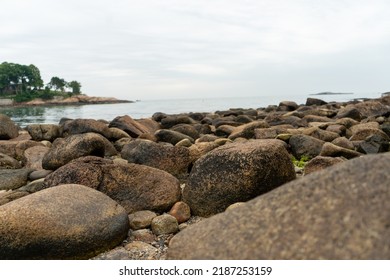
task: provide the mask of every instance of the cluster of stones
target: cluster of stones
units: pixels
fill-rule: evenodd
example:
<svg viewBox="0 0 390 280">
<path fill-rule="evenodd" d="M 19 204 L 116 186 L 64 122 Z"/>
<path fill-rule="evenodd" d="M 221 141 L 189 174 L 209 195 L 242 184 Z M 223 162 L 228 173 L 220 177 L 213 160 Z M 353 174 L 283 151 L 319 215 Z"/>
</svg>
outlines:
<svg viewBox="0 0 390 280">
<path fill-rule="evenodd" d="M 379 99 L 344 103 L 327 103 L 318 99 L 309 98 L 304 106 L 287 100 L 277 106 L 255 109 L 233 109 L 211 113 L 192 113 L 176 115 L 157 113 L 149 119 L 134 120 L 129 116 L 119 116 L 110 122 L 88 119 L 62 119 L 59 124 L 32 124 L 23 129 L 18 128 L 7 116 L 0 115 L 0 259 L 258 259 L 341 259 L 390 258 L 389 198 L 390 164 L 390 97 L 384 97 Z M 295 167 L 291 159 L 310 159 L 303 169 Z"/>
</svg>

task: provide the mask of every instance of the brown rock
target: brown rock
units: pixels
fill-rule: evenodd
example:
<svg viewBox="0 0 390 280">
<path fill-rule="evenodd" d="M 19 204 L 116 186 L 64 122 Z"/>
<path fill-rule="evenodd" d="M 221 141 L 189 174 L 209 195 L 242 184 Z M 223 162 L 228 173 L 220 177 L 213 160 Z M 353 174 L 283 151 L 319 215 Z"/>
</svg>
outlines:
<svg viewBox="0 0 390 280">
<path fill-rule="evenodd" d="M 71 160 L 90 155 L 103 157 L 105 153 L 105 143 L 100 135 L 93 133 L 82 134 L 72 135 L 66 138 L 59 138 L 55 140 L 51 149 L 44 157 L 42 163 L 42 168 L 49 170 L 54 170 L 66 164 L 71 161 Z"/>
<path fill-rule="evenodd" d="M 0 140 L 6 140 L 15 138 L 19 136 L 18 128 L 14 122 L 7 116 L 2 114 L 0 114 Z"/>
<path fill-rule="evenodd" d="M 331 157 L 317 156 L 309 161 L 305 166 L 304 170 L 304 174 L 307 175 L 314 172 L 324 169 L 339 163 L 342 163 L 346 160 L 339 157 Z"/>
<path fill-rule="evenodd" d="M 148 210 L 144 210 L 142 211 L 138 211 L 131 214 L 129 216 L 130 225 L 131 229 L 135 230 L 142 229 L 150 227 L 152 220 L 156 217 L 157 217 L 156 213 L 153 212 Z"/>
<path fill-rule="evenodd" d="M 24 155 L 24 151 L 29 148 L 31 147 L 38 146 L 43 146 L 43 144 L 42 143 L 29 140 L 15 141 L 1 141 L 0 139 L 0 153 L 6 154 L 7 155 L 13 158 L 18 160 L 22 160 Z"/>
<path fill-rule="evenodd" d="M 318 259 L 359 259 L 366 260 L 390 258 L 390 230 L 388 221 L 390 220 L 390 194 L 388 186 L 390 179 L 390 173 L 386 171 L 390 169 L 390 153 L 373 156 L 366 156 L 348 161 L 293 181 L 254 199 L 234 210 L 217 215 L 186 229 L 173 237 L 168 250 L 167 259 L 210 259 L 221 260 L 230 259 L 234 260 L 247 259 L 259 260 L 264 259 Z"/>
<path fill-rule="evenodd" d="M 141 210 L 149 210 L 158 212 L 167 211 L 171 208 L 174 203 L 180 200 L 181 192 L 178 180 L 171 175 L 161 170 L 145 166 L 134 164 L 115 164 L 112 160 L 89 156 L 77 159 L 60 168 L 45 178 L 45 188 L 52 187 L 62 184 L 81 184 L 99 190 L 115 200 L 123 206 L 129 214 Z"/>
<path fill-rule="evenodd" d="M 152 230 L 154 234 L 158 235 L 175 233 L 178 232 L 179 228 L 178 226 L 178 222 L 175 217 L 172 216 L 168 214 L 164 214 L 159 216 L 158 216 L 153 219 L 151 225 Z"/>
<path fill-rule="evenodd" d="M 109 125 L 109 127 L 115 127 L 120 129 L 124 131 L 129 135 L 132 137 L 136 138 L 140 136 L 142 134 L 148 133 L 150 134 L 151 133 L 149 129 L 145 126 L 130 117 L 130 116 L 126 115 L 124 116 L 120 116 L 115 118 Z"/>
<path fill-rule="evenodd" d="M 191 216 L 191 212 L 190 208 L 185 202 L 181 201 L 175 203 L 171 209 L 168 213 L 169 214 L 177 219 L 177 220 L 179 224 L 187 221 Z"/>
<path fill-rule="evenodd" d="M 42 162 L 43 158 L 45 155 L 50 149 L 46 147 L 42 146 L 35 146 L 25 150 L 24 155 L 25 168 L 30 168 L 35 170 L 39 170 L 43 169 L 42 166 Z"/>
<path fill-rule="evenodd" d="M 90 132 L 99 134 L 103 136 L 108 139 L 112 139 L 112 135 L 111 131 L 105 123 L 92 119 L 76 119 L 67 122 L 63 124 L 63 136 L 66 137 L 71 135 L 88 133 Z"/>
<path fill-rule="evenodd" d="M 15 159 L 5 154 L 0 153 L 0 169 L 19 169 L 22 167 L 20 163 Z"/>
<path fill-rule="evenodd" d="M 28 176 L 31 171 L 30 169 L 0 169 L 0 190 L 11 190 L 19 188 L 25 185 L 27 185 L 26 184 L 28 180 Z"/>
<path fill-rule="evenodd" d="M 322 148 L 321 152 L 320 153 L 321 156 L 334 157 L 343 157 L 349 159 L 357 157 L 364 155 L 356 151 L 340 147 L 331 143 L 325 143 Z"/>
<path fill-rule="evenodd" d="M 325 142 L 311 136 L 305 135 L 301 134 L 303 135 L 295 135 L 291 136 L 289 140 L 289 144 L 291 147 L 292 152 L 295 158 L 299 159 L 303 156 L 306 156 L 312 158 L 319 155 Z"/>
<path fill-rule="evenodd" d="M 163 170 L 170 173 L 174 175 L 179 175 L 187 172 L 190 162 L 190 158 L 188 149 L 183 147 L 179 147 L 169 146 L 144 140 L 136 140 L 124 146 L 121 153 L 121 157 L 129 161 L 127 162 L 145 165 Z"/>
<path fill-rule="evenodd" d="M 6 204 L 0 207 L 0 250 L 2 259 L 79 259 L 88 258 L 117 245 L 126 238 L 129 227 L 127 214 L 124 209 L 106 195 L 86 187 L 78 185 L 63 185 L 35 193 Z"/>
<path fill-rule="evenodd" d="M 33 140 L 37 141 L 41 141 L 46 140 L 51 142 L 60 137 L 61 135 L 60 127 L 58 125 L 50 124 L 31 124 L 26 127 L 26 128 L 28 132 L 31 136 Z"/>
<path fill-rule="evenodd" d="M 267 122 L 263 121 L 256 121 L 236 127 L 232 132 L 229 137 L 229 139 L 234 140 L 237 138 L 243 137 L 241 138 L 251 139 L 255 137 L 255 129 L 262 128 L 269 128 L 269 126 Z"/>
<path fill-rule="evenodd" d="M 193 215 L 206 216 L 210 216 L 223 211 L 232 203 L 245 201 L 271 190 L 295 178 L 294 168 L 282 141 L 276 140 L 254 140 L 241 143 L 228 144 L 213 150 L 195 162 L 183 192 L 183 201 L 187 203 L 190 207 Z"/>
</svg>

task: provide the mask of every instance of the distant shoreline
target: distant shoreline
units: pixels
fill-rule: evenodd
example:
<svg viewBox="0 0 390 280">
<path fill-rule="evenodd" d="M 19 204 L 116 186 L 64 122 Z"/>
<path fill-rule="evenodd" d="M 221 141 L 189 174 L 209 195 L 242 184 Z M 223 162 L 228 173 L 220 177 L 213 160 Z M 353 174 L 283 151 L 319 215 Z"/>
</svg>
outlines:
<svg viewBox="0 0 390 280">
<path fill-rule="evenodd" d="M 29 107 L 33 107 L 38 106 L 42 107 L 63 106 L 77 106 L 90 105 L 109 104 L 130 103 L 134 103 L 134 101 L 124 100 L 117 99 L 112 97 L 91 97 L 84 95 L 73 96 L 68 98 L 62 99 L 47 100 L 37 99 L 27 102 L 15 102 L 11 99 L 0 99 L 0 107 L 2 108 Z"/>
</svg>

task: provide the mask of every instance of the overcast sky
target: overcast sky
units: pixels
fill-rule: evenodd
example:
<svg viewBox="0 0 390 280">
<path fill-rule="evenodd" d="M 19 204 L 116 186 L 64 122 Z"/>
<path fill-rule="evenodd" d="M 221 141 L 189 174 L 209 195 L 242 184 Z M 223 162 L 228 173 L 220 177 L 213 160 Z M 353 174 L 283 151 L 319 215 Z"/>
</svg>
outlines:
<svg viewBox="0 0 390 280">
<path fill-rule="evenodd" d="M 0 0 L 0 63 L 4 61 L 25 64 L 36 64 L 46 83 L 53 76 L 59 76 L 68 81 L 75 80 L 81 82 L 83 92 L 92 96 L 112 96 L 128 99 L 145 99 L 234 96 L 290 95 L 306 94 L 324 91 L 353 92 L 382 92 L 390 90 L 390 1 L 384 0 L 169 0 Z"/>
</svg>

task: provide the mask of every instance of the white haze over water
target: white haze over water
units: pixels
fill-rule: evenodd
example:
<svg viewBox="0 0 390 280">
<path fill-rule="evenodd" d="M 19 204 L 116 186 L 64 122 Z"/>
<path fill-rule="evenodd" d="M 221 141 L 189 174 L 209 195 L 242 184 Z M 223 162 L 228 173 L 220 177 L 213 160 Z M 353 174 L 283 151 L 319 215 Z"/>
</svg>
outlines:
<svg viewBox="0 0 390 280">
<path fill-rule="evenodd" d="M 113 0 L 2 0 L 0 12 L 0 63 L 4 61 L 38 66 L 46 83 L 54 75 L 69 81 L 76 80 L 81 82 L 83 92 L 91 96 L 110 96 L 132 100 L 256 96 L 260 97 L 289 95 L 294 100 L 301 95 L 326 91 L 363 93 L 389 91 L 388 66 L 390 62 L 390 1 L 386 0 L 239 0 Z"/>
</svg>

